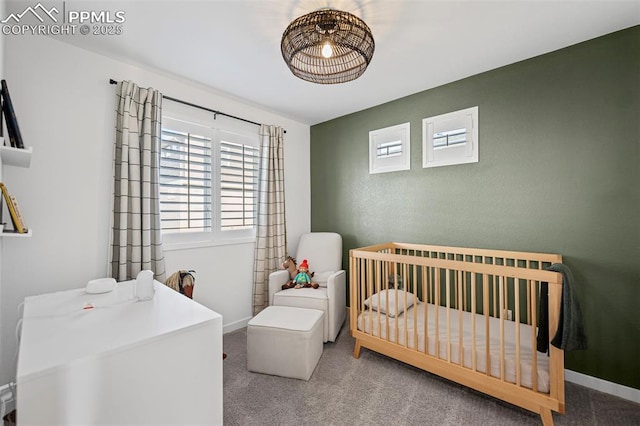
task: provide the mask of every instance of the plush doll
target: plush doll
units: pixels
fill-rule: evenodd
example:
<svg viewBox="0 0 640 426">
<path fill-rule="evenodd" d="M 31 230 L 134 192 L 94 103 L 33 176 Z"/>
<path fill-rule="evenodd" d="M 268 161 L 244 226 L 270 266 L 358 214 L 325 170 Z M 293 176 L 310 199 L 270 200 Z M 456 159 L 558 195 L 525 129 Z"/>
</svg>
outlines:
<svg viewBox="0 0 640 426">
<path fill-rule="evenodd" d="M 311 277 L 308 272 L 308 263 L 307 259 L 304 259 L 298 268 L 298 274 L 294 277 L 293 282 L 295 284 L 295 288 L 299 289 L 304 287 L 306 288 L 311 287 L 316 289 L 320 286 L 316 283 L 311 283 Z"/>
<path fill-rule="evenodd" d="M 298 274 L 299 270 L 296 263 L 296 259 L 290 256 L 288 256 L 283 263 L 280 264 L 281 268 L 288 271 L 290 275 L 290 280 L 286 284 L 282 285 L 281 289 L 284 290 L 291 288 L 295 288 L 296 284 L 294 280 Z M 314 277 L 315 272 L 308 273 L 307 269 L 307 273 L 311 279 Z M 306 287 L 311 287 L 316 288 L 319 286 L 314 283 Z M 308 266 L 306 259 L 304 263 Z"/>
</svg>

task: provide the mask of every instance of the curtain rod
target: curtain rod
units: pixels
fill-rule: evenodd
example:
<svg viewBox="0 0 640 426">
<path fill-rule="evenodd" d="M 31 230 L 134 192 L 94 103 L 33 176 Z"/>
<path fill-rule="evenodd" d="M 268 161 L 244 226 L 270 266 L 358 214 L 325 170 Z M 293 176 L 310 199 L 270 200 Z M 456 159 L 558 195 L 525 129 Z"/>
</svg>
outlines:
<svg viewBox="0 0 640 426">
<path fill-rule="evenodd" d="M 217 114 L 242 121 L 252 124 L 256 125 L 261 126 L 261 124 L 250 120 L 235 116 L 219 111 L 215 110 L 195 104 L 185 101 L 171 97 L 163 95 L 163 98 L 179 103 L 200 109 Z M 109 82 L 112 86 L 118 83 L 116 80 L 110 79 Z M 286 130 L 283 131 L 286 133 Z"/>
</svg>

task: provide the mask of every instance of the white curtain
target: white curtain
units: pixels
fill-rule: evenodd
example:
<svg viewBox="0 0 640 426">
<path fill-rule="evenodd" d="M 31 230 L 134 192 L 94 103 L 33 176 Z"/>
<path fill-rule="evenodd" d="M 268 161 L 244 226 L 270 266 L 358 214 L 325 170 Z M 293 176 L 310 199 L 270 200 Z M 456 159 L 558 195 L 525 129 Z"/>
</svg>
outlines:
<svg viewBox="0 0 640 426">
<path fill-rule="evenodd" d="M 162 95 L 158 90 L 141 88 L 129 81 L 123 81 L 117 84 L 117 110 L 113 168 L 114 176 L 112 215 L 112 228 L 109 257 L 111 276 L 118 281 L 134 279 L 141 270 L 151 270 L 158 281 L 165 282 L 165 264 L 161 238 L 159 192 L 160 130 Z"/>
<path fill-rule="evenodd" d="M 257 231 L 254 268 L 253 311 L 254 316 L 268 305 L 268 282 L 269 274 L 279 269 L 279 264 L 284 260 L 286 253 L 286 231 L 285 208 L 284 179 L 284 131 L 281 127 L 262 125 L 260 131 L 260 139 L 261 137 L 259 191 L 257 210 Z"/>
</svg>

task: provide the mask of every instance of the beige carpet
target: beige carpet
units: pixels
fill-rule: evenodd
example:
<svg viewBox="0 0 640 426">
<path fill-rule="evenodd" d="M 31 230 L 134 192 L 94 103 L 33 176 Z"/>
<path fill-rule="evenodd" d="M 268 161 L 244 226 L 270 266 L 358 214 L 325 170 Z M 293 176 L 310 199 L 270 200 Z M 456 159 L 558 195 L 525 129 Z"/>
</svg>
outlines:
<svg viewBox="0 0 640 426">
<path fill-rule="evenodd" d="M 336 342 L 324 344 L 324 352 L 309 382 L 248 372 L 246 368 L 246 329 L 224 335 L 224 350 L 229 356 L 224 362 L 224 425 L 541 425 L 540 417 L 532 413 L 365 349 L 358 360 L 352 358 L 353 342 L 345 325 Z M 553 414 L 555 425 L 640 425 L 640 404 L 635 403 L 570 383 L 566 383 L 566 415 Z"/>
</svg>

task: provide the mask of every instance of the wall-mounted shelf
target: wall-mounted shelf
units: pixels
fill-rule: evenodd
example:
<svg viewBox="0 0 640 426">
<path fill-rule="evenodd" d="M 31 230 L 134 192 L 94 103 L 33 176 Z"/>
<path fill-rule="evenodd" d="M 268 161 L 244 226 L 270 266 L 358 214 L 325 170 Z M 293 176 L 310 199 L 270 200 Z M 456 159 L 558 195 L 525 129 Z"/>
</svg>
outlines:
<svg viewBox="0 0 640 426">
<path fill-rule="evenodd" d="M 0 137 L 0 161 L 5 165 L 9 165 L 17 167 L 26 168 L 30 167 L 32 152 L 32 147 L 21 148 L 17 148 L 6 146 L 4 146 L 5 137 Z M 1 223 L 0 226 L 0 237 L 17 238 L 27 238 L 32 236 L 32 230 L 30 229 L 25 233 L 9 232 L 5 232 Z M 0 218 L 2 218 L 2 213 L 0 210 Z M 0 203 L 0 208 L 2 208 L 2 203 Z M 11 222 L 9 224 L 10 227 Z"/>
<path fill-rule="evenodd" d="M 32 154 L 32 147 L 27 147 L 23 149 L 19 148 L 4 146 L 4 138 L 0 138 L 0 157 L 3 164 L 8 165 L 19 167 L 28 168 L 30 167 L 31 158 Z"/>
<path fill-rule="evenodd" d="M 0 233 L 0 237 L 17 238 L 27 238 L 32 236 L 32 230 L 30 229 L 25 233 L 9 232 L 1 231 Z"/>
</svg>

